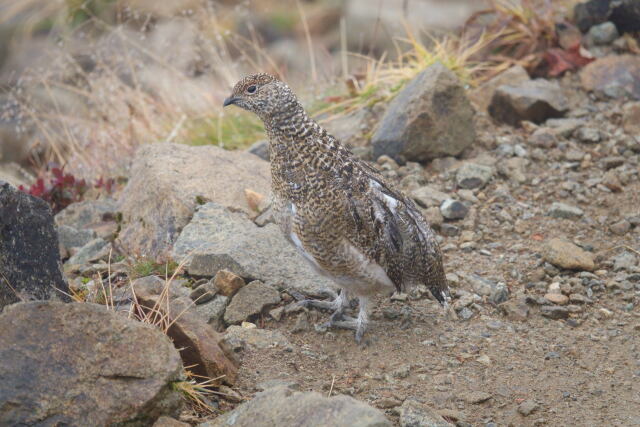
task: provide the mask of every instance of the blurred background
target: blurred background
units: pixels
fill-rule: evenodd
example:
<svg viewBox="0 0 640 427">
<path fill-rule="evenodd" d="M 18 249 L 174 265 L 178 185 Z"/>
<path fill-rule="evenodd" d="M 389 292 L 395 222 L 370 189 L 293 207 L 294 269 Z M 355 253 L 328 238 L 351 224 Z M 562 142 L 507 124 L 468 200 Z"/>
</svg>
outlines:
<svg viewBox="0 0 640 427">
<path fill-rule="evenodd" d="M 562 42 L 564 23 L 577 1 L 495 0 L 258 0 L 0 0 L 0 175 L 26 186 L 54 165 L 87 180 L 123 176 L 136 147 L 146 142 L 171 141 L 192 144 L 215 144 L 230 149 L 245 148 L 263 137 L 261 124 L 251 115 L 221 109 L 221 102 L 239 77 L 250 72 L 271 72 L 291 83 L 311 112 L 339 136 L 350 123 L 339 119 L 391 98 L 409 79 L 436 60 L 445 63 L 470 89 L 515 63 L 523 64 L 532 75 L 548 74 L 543 53 Z"/>
</svg>

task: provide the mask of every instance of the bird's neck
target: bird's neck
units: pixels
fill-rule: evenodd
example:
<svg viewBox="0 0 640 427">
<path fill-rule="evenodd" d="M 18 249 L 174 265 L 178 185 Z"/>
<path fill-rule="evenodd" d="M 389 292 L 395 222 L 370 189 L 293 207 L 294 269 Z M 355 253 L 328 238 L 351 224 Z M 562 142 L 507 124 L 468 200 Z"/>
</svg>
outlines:
<svg viewBox="0 0 640 427">
<path fill-rule="evenodd" d="M 295 107 L 274 114 L 264 119 L 265 129 L 271 141 L 289 145 L 301 143 L 315 134 L 321 132 L 321 127 L 312 119 L 308 115 L 299 103 Z"/>
</svg>

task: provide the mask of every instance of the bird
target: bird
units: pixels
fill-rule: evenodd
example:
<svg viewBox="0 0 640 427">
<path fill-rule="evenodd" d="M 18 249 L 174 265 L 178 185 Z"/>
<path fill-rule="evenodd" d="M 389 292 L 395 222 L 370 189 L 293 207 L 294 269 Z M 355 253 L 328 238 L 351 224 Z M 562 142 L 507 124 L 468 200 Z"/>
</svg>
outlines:
<svg viewBox="0 0 640 427">
<path fill-rule="evenodd" d="M 355 330 L 355 341 L 361 343 L 369 322 L 370 299 L 377 294 L 390 295 L 396 292 L 405 292 L 417 285 L 425 285 L 436 300 L 446 308 L 450 300 L 450 293 L 443 265 L 442 256 L 435 234 L 411 199 L 388 183 L 377 169 L 356 156 L 309 116 L 291 88 L 284 82 L 269 74 L 260 73 L 245 76 L 233 87 L 231 95 L 223 101 L 223 107 L 234 105 L 257 115 L 262 121 L 269 140 L 269 154 L 272 183 L 272 207 L 275 220 L 285 237 L 318 274 L 329 278 L 339 286 L 339 292 L 332 301 L 307 299 L 300 302 L 309 307 L 334 310 L 325 327 Z M 350 305 L 353 296 L 358 300 L 359 310 L 356 318 L 347 317 L 344 312 Z"/>
</svg>

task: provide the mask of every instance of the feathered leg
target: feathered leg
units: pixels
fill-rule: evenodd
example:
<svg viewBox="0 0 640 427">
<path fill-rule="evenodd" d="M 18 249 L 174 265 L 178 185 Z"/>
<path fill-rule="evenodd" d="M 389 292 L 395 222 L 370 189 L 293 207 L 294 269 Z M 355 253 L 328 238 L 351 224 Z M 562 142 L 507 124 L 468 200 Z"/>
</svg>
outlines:
<svg viewBox="0 0 640 427">
<path fill-rule="evenodd" d="M 334 300 L 329 301 L 310 299 L 306 299 L 299 302 L 302 305 L 306 307 L 311 307 L 328 310 L 332 310 L 333 312 L 327 326 L 332 326 L 332 323 L 341 318 L 345 310 L 349 305 L 349 298 L 348 293 L 345 289 L 341 289 L 339 293 Z"/>
<path fill-rule="evenodd" d="M 359 297 L 359 312 L 357 318 L 350 318 L 342 320 L 337 320 L 332 322 L 331 326 L 338 328 L 356 330 L 355 337 L 357 343 L 361 342 L 368 325 L 368 314 L 367 312 L 369 299 L 365 297 Z"/>
</svg>

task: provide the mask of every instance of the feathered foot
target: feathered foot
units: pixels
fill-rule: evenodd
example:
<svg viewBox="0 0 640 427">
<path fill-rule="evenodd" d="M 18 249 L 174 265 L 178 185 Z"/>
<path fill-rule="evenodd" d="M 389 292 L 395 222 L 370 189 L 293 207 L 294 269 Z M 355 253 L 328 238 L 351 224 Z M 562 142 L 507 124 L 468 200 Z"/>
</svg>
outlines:
<svg viewBox="0 0 640 427">
<path fill-rule="evenodd" d="M 368 316 L 367 311 L 368 299 L 359 296 L 359 303 L 360 307 L 357 319 L 344 317 L 340 320 L 334 320 L 333 318 L 328 322 L 327 326 L 332 327 L 346 329 L 355 330 L 355 341 L 360 344 L 368 325 Z"/>
<path fill-rule="evenodd" d="M 312 307 L 327 310 L 332 310 L 333 312 L 329 321 L 329 324 L 341 318 L 345 310 L 349 305 L 349 299 L 347 291 L 341 288 L 339 295 L 334 299 L 330 301 L 310 299 L 306 299 L 299 301 L 299 304 L 305 307 Z"/>
</svg>

